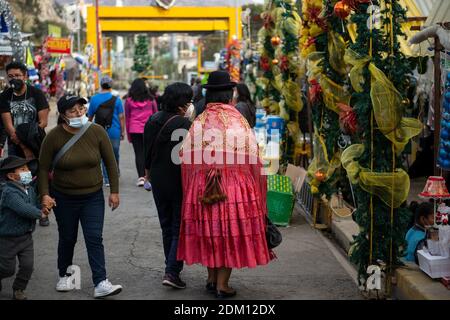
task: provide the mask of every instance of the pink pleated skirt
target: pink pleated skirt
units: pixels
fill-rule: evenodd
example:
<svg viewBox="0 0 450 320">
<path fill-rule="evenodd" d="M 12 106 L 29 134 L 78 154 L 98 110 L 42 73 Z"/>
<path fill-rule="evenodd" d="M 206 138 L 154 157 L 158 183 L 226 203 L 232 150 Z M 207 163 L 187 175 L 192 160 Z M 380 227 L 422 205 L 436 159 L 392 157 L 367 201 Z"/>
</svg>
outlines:
<svg viewBox="0 0 450 320">
<path fill-rule="evenodd" d="M 249 167 L 245 166 L 236 166 L 222 169 L 222 181 L 227 200 L 210 205 L 203 204 L 198 200 L 205 190 L 207 170 L 202 169 L 183 173 L 183 187 L 184 191 L 180 233 L 177 255 L 178 260 L 184 260 L 188 265 L 197 264 L 212 268 L 217 268 L 221 267 L 234 268 L 254 267 L 267 264 L 274 258 L 273 253 L 268 249 L 265 234 L 267 209 L 265 199 L 260 198 L 266 196 L 261 190 Z"/>
</svg>

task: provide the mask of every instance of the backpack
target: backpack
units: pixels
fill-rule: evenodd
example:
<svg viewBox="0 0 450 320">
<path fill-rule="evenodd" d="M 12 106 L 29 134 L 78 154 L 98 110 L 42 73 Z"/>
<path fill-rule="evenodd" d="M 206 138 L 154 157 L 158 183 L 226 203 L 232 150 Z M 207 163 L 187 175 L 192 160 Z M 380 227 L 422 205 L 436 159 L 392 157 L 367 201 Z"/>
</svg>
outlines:
<svg viewBox="0 0 450 320">
<path fill-rule="evenodd" d="M 102 103 L 98 108 L 95 113 L 95 123 L 99 124 L 100 125 L 106 129 L 108 129 L 111 127 L 113 118 L 115 105 L 117 97 L 113 96 L 112 98 Z"/>
</svg>

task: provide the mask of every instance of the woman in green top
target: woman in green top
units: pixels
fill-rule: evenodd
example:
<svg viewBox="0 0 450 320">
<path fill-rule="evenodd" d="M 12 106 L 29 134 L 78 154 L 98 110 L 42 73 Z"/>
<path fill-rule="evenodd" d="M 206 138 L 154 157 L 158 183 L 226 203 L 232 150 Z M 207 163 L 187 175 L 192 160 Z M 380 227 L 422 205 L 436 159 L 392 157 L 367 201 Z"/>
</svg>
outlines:
<svg viewBox="0 0 450 320">
<path fill-rule="evenodd" d="M 119 205 L 119 191 L 118 170 L 111 143 L 105 130 L 97 124 L 89 123 L 86 114 L 85 99 L 74 96 L 64 96 L 58 102 L 58 111 L 60 115 L 57 127 L 50 131 L 43 141 L 40 153 L 39 188 L 43 205 L 48 206 L 54 199 L 56 203 L 54 210 L 59 232 L 58 257 L 59 280 L 56 286 L 56 291 L 69 291 L 73 289 L 67 269 L 72 263 L 74 248 L 77 240 L 78 226 L 81 221 L 94 285 L 94 297 L 99 298 L 119 293 L 123 288 L 119 285 L 111 285 L 106 276 L 105 259 L 102 234 L 104 220 L 105 202 L 102 188 L 103 182 L 101 167 L 102 159 L 105 164 L 110 180 L 111 192 L 109 198 L 109 205 L 114 211 Z M 52 163 L 56 155 L 70 139 L 87 125 L 87 129 L 75 144 L 69 148 L 54 166 L 51 183 L 49 183 L 49 173 L 52 169 Z"/>
</svg>

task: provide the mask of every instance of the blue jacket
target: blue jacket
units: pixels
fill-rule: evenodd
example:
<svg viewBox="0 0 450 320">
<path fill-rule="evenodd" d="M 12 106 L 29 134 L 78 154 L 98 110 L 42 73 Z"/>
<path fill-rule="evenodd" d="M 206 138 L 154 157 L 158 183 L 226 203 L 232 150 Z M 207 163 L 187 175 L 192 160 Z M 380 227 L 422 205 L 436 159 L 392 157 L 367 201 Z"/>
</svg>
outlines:
<svg viewBox="0 0 450 320">
<path fill-rule="evenodd" d="M 23 190 L 20 184 L 16 182 L 8 181 L 3 187 L 3 188 L 0 200 L 0 237 L 16 237 L 24 235 L 29 232 L 34 232 L 36 220 L 41 217 L 41 210 L 36 191 L 34 187 L 27 188 L 28 194 Z"/>
<path fill-rule="evenodd" d="M 410 228 L 406 235 L 405 239 L 407 242 L 407 248 L 405 260 L 413 262 L 417 262 L 417 254 L 418 246 L 420 245 L 421 241 L 425 239 L 426 235 L 426 233 L 424 229 L 419 226 L 415 225 L 414 226 Z"/>
</svg>

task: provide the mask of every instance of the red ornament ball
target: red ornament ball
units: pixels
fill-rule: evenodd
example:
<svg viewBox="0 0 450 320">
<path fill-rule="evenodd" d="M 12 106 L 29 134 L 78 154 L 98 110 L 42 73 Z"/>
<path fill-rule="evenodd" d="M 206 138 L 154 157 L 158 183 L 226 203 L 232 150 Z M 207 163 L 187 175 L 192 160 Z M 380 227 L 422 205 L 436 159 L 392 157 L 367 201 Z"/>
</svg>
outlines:
<svg viewBox="0 0 450 320">
<path fill-rule="evenodd" d="M 280 45 L 281 41 L 281 38 L 278 36 L 273 36 L 271 39 L 271 43 L 273 46 L 277 46 Z"/>
<path fill-rule="evenodd" d="M 336 3 L 334 7 L 334 14 L 339 17 L 339 18 L 344 19 L 350 14 L 351 9 L 347 4 L 342 1 L 340 1 Z"/>
</svg>

